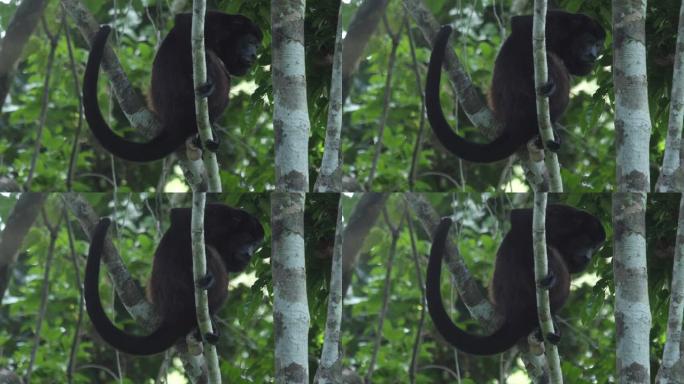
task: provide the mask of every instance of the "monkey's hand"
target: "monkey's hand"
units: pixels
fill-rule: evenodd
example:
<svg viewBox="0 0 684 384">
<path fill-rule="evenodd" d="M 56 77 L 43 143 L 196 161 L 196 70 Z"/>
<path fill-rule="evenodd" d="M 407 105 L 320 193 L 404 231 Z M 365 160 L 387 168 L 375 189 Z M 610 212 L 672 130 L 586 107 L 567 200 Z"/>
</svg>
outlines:
<svg viewBox="0 0 684 384">
<path fill-rule="evenodd" d="M 213 134 L 214 140 L 208 140 L 203 144 L 199 135 L 198 133 L 193 139 L 192 144 L 198 148 L 203 149 L 201 150 L 206 149 L 210 151 L 215 153 L 217 152 L 219 147 L 219 143 L 218 136 L 214 134 L 214 136 Z"/>
<path fill-rule="evenodd" d="M 204 340 L 213 345 L 215 345 L 218 343 L 220 335 L 220 329 L 215 320 L 217 319 L 213 316 L 212 315 L 210 319 L 212 326 L 213 332 L 209 332 L 204 334 Z"/>
<path fill-rule="evenodd" d="M 558 140 L 548 140 L 546 143 L 546 148 L 551 151 L 555 153 L 560 149 L 561 143 L 560 145 L 560 140 L 556 139 Z"/>
<path fill-rule="evenodd" d="M 544 289 L 548 289 L 552 288 L 555 284 L 557 280 L 555 274 L 551 271 L 549 271 L 547 275 L 538 282 L 539 287 L 543 288 Z"/>
<path fill-rule="evenodd" d="M 207 98 L 213 94 L 215 90 L 215 86 L 214 82 L 209 78 L 211 77 L 207 77 L 207 81 L 204 83 L 198 86 L 196 90 L 197 94 L 201 97 Z"/>
<path fill-rule="evenodd" d="M 215 345 L 218 343 L 219 339 L 219 334 L 217 331 L 213 333 L 209 332 L 204 334 L 204 340 L 208 342 L 210 344 Z"/>
<path fill-rule="evenodd" d="M 210 271 L 207 271 L 207 273 L 197 281 L 197 285 L 199 288 L 207 290 L 211 288 L 215 282 L 215 279 L 213 275 Z"/>
<path fill-rule="evenodd" d="M 205 142 L 205 147 L 210 151 L 216 153 L 218 150 L 220 142 L 219 136 L 213 126 L 212 127 L 212 140 L 209 140 Z"/>
<path fill-rule="evenodd" d="M 561 337 L 559 332 L 551 333 L 547 333 L 545 339 L 542 336 L 542 332 L 541 328 L 538 328 L 536 332 L 534 333 L 534 337 L 537 341 L 541 343 L 545 341 L 545 340 L 552 344 L 557 346 L 560 341 Z M 555 326 L 554 324 L 554 328 L 556 328 Z"/>
<path fill-rule="evenodd" d="M 556 83 L 549 79 L 546 83 L 540 86 L 537 90 L 537 94 L 544 97 L 549 97 L 553 95 L 555 93 L 556 89 Z"/>
<path fill-rule="evenodd" d="M 556 138 L 556 140 L 550 140 L 546 141 L 546 149 L 547 149 L 555 153 L 559 150 L 561 145 L 560 142 L 559 136 L 554 134 Z M 541 136 L 537 136 L 537 140 L 535 142 L 536 147 L 543 151 L 544 147 L 542 144 L 542 140 Z"/>
<path fill-rule="evenodd" d="M 554 345 L 558 345 L 561 339 L 561 337 L 559 333 L 547 333 L 546 336 L 546 341 Z"/>
</svg>

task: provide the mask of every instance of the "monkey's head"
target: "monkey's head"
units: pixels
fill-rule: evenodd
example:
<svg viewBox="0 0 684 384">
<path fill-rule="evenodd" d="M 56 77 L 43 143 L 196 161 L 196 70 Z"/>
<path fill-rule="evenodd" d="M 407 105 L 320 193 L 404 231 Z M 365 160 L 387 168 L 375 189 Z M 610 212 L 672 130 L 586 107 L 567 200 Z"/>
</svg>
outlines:
<svg viewBox="0 0 684 384">
<path fill-rule="evenodd" d="M 217 251 L 220 255 L 225 267 L 228 272 L 239 272 L 245 269 L 254 253 L 264 239 L 264 229 L 256 217 L 243 210 L 234 208 L 218 203 L 206 203 L 205 210 L 204 226 L 205 230 L 205 244 Z M 191 208 L 173 208 L 171 212 L 171 222 L 190 228 Z"/>
<path fill-rule="evenodd" d="M 570 74 L 580 76 L 589 74 L 603 49 L 606 34 L 604 29 L 597 21 L 586 15 L 555 10 L 551 10 L 547 12 L 546 25 L 546 36 L 547 50 L 553 53 L 561 58 Z M 531 33 L 533 20 L 532 15 L 515 16 L 511 20 L 513 33 L 519 33 L 529 39 Z"/>
<path fill-rule="evenodd" d="M 594 254 L 602 245 L 606 238 L 606 233 L 600 220 L 595 216 L 585 211 L 564 205 L 552 204 L 547 207 L 546 227 L 548 244 L 557 249 L 563 257 L 570 273 L 578 273 L 585 269 Z"/>
<path fill-rule="evenodd" d="M 577 273 L 583 271 L 589 263 L 593 255 L 601 246 L 606 238 L 605 231 L 601 222 L 597 217 L 585 211 L 569 206 L 561 204 L 549 204 L 546 209 L 546 233 L 547 245 L 556 249 L 562 256 L 570 273 Z M 533 210 L 528 208 L 516 209 L 511 211 L 511 225 L 518 230 L 530 228 L 526 230 L 531 232 Z"/>
<path fill-rule="evenodd" d="M 264 229 L 256 217 L 243 210 L 234 208 L 221 204 L 207 204 L 205 208 L 205 240 L 206 244 L 216 249 L 220 255 L 228 272 L 239 272 L 245 269 L 254 253 L 264 239 Z"/>
<path fill-rule="evenodd" d="M 208 12 L 206 22 L 206 32 L 207 46 L 214 51 L 223 63 L 228 73 L 232 75 L 239 76 L 246 74 L 256 61 L 258 48 L 261 46 L 262 37 L 262 33 L 258 26 L 249 19 L 241 15 L 231 15 L 218 12 Z"/>
<path fill-rule="evenodd" d="M 205 46 L 216 54 L 223 63 L 226 71 L 231 75 L 240 76 L 246 74 L 256 61 L 257 51 L 261 45 L 262 35 L 260 28 L 245 16 L 225 13 L 216 11 L 207 11 L 205 21 Z M 193 14 L 188 13 L 176 14 L 175 21 L 175 28 L 189 36 Z"/>
</svg>

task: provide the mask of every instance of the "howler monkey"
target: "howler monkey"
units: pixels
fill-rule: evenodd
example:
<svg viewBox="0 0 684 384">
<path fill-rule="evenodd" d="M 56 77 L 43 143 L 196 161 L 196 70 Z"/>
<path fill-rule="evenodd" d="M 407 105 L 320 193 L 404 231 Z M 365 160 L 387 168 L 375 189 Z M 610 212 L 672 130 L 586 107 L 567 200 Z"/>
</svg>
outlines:
<svg viewBox="0 0 684 384">
<path fill-rule="evenodd" d="M 538 134 L 532 46 L 532 15 L 516 16 L 511 19 L 512 32 L 503 44 L 495 62 L 490 93 L 490 102 L 496 119 L 502 123 L 502 129 L 498 137 L 489 143 L 476 143 L 465 139 L 452 131 L 442 111 L 439 97 L 441 69 L 448 38 L 452 30 L 450 26 L 443 26 L 436 37 L 431 55 L 426 82 L 426 106 L 428 118 L 435 134 L 444 147 L 460 158 L 473 162 L 488 163 L 506 158 Z M 585 15 L 556 11 L 549 11 L 546 18 L 546 36 L 548 83 L 539 91 L 549 97 L 551 123 L 557 121 L 569 104 L 570 75 L 588 75 L 604 45 L 605 31 L 596 21 Z M 550 149 L 557 150 L 560 146 L 558 141 L 547 143 Z"/>
<path fill-rule="evenodd" d="M 492 334 L 487 336 L 472 335 L 460 329 L 452 322 L 443 305 L 440 288 L 441 264 L 451 220 L 443 217 L 435 233 L 428 264 L 426 283 L 426 294 L 429 313 L 437 330 L 452 345 L 463 352 L 476 355 L 491 355 L 505 351 L 539 327 L 537 312 L 534 270 L 532 234 L 532 209 L 513 209 L 510 214 L 511 228 L 505 236 L 498 250 L 490 291 L 495 309 L 504 318 L 503 325 Z M 589 213 L 564 205 L 548 205 L 546 215 L 546 236 L 549 275 L 541 282 L 549 288 L 551 312 L 555 313 L 562 307 L 568 297 L 570 288 L 570 274 L 581 272 L 590 261 L 593 254 L 605 240 L 605 232 L 599 219 Z M 555 334 L 549 338 L 557 342 L 559 337 Z"/>
<path fill-rule="evenodd" d="M 85 116 L 94 135 L 103 147 L 116 156 L 130 161 L 145 162 L 161 159 L 180 147 L 190 136 L 197 134 L 194 100 L 195 96 L 192 74 L 191 33 L 191 13 L 176 14 L 174 26 L 162 42 L 153 62 L 151 85 L 149 96 L 152 109 L 161 121 L 161 131 L 152 140 L 143 143 L 133 142 L 123 138 L 114 133 L 102 117 L 97 100 L 97 85 L 99 68 L 106 40 L 111 28 L 103 25 L 93 38 L 84 78 L 83 91 Z M 231 80 L 231 75 L 244 75 L 256 61 L 256 52 L 262 38 L 261 30 L 245 16 L 208 11 L 205 20 L 205 38 L 207 73 L 207 83 L 198 90 L 204 96 L 208 96 L 209 116 L 212 123 L 219 118 L 228 105 Z M 218 143 L 214 141 L 205 144 L 208 150 L 216 150 Z"/>
<path fill-rule="evenodd" d="M 129 334 L 116 327 L 107 316 L 102 306 L 98 290 L 99 268 L 104 239 L 110 222 L 108 218 L 101 219 L 93 232 L 86 267 L 84 287 L 87 312 L 96 330 L 107 343 L 125 353 L 137 355 L 149 355 L 163 352 L 197 327 L 195 306 L 190 225 L 191 208 L 171 209 L 169 229 L 163 235 L 154 255 L 151 276 L 148 286 L 148 296 L 162 319 L 157 329 L 148 335 L 140 336 Z M 264 231 L 257 218 L 242 210 L 219 204 L 206 204 L 204 231 L 207 259 L 207 272 L 202 287 L 208 289 L 209 310 L 212 315 L 220 308 L 227 297 L 228 273 L 242 271 L 247 265 L 255 249 L 263 239 Z M 205 335 L 209 341 L 216 341 L 216 335 Z"/>
</svg>

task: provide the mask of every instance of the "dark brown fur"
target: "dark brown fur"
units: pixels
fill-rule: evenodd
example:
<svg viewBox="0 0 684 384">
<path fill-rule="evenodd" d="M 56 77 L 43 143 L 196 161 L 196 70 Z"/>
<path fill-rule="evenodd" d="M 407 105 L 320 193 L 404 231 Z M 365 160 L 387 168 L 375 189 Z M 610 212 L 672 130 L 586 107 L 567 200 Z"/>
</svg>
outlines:
<svg viewBox="0 0 684 384">
<path fill-rule="evenodd" d="M 95 328 L 104 340 L 117 349 L 130 354 L 147 355 L 159 353 L 171 347 L 174 343 L 197 327 L 195 308 L 190 224 L 191 210 L 187 208 L 178 208 L 171 211 L 171 225 L 164 234 L 155 252 L 150 280 L 148 286 L 148 294 L 162 320 L 158 328 L 147 336 L 131 335 L 117 328 L 106 315 L 103 309 L 98 290 L 99 267 L 103 244 L 110 221 L 105 218 L 100 221 L 93 233 L 85 274 L 85 295 L 87 311 Z M 211 314 L 215 313 L 226 300 L 228 292 L 228 272 L 240 272 L 246 267 L 255 248 L 263 240 L 264 230 L 256 218 L 244 211 L 219 204 L 208 204 L 205 213 L 205 240 L 207 259 L 207 270 L 213 281 L 208 289 L 209 309 Z"/>
<path fill-rule="evenodd" d="M 447 218 L 442 219 L 434 237 L 428 267 L 426 282 L 427 299 L 429 312 L 438 331 L 453 346 L 466 353 L 478 355 L 489 355 L 502 352 L 510 348 L 518 341 L 539 327 L 537 312 L 532 241 L 532 209 L 516 209 L 511 212 L 511 228 L 504 238 L 497 253 L 495 268 L 490 288 L 493 302 L 497 311 L 505 319 L 501 327 L 488 337 L 468 334 L 453 324 L 442 303 L 440 287 L 441 261 L 451 220 Z M 547 209 L 546 224 L 549 293 L 552 313 L 556 312 L 563 306 L 569 295 L 571 274 L 581 272 L 589 263 L 592 255 L 605 240 L 605 232 L 600 221 L 589 213 L 564 205 L 549 205 Z"/>
<path fill-rule="evenodd" d="M 435 40 L 427 76 L 426 93 L 426 107 L 428 117 L 434 132 L 444 147 L 457 156 L 469 161 L 488 163 L 506 158 L 538 134 L 532 46 L 532 15 L 512 17 L 512 32 L 502 46 L 495 63 L 490 95 L 490 102 L 496 118 L 504 125 L 498 138 L 487 144 L 471 142 L 462 138 L 452 131 L 442 112 L 439 97 L 439 88 L 443 58 L 451 28 L 447 26 L 442 27 Z M 549 10 L 546 20 L 546 36 L 548 79 L 548 91 L 550 107 L 550 116 L 552 123 L 558 120 L 568 106 L 570 85 L 570 75 L 587 75 L 591 71 L 605 39 L 605 32 L 597 22 L 585 15 Z M 553 143 L 553 147 L 557 150 L 557 144 Z"/>
<path fill-rule="evenodd" d="M 183 144 L 186 139 L 197 133 L 195 110 L 195 95 L 192 75 L 191 34 L 191 14 L 178 14 L 175 20 L 175 25 L 164 39 L 154 59 L 149 100 L 161 123 L 162 128 L 159 134 L 149 142 L 143 143 L 133 142 L 120 137 L 111 130 L 102 117 L 97 100 L 97 85 L 99 66 L 110 27 L 102 26 L 93 39 L 84 79 L 83 89 L 85 114 L 91 130 L 102 146 L 116 156 L 127 160 L 145 162 L 163 158 Z M 205 41 L 208 82 L 212 84 L 207 90 L 210 122 L 217 120 L 228 106 L 231 81 L 231 75 L 244 75 L 256 60 L 256 50 L 262 39 L 261 30 L 246 17 L 218 12 L 207 12 L 205 23 Z"/>
</svg>

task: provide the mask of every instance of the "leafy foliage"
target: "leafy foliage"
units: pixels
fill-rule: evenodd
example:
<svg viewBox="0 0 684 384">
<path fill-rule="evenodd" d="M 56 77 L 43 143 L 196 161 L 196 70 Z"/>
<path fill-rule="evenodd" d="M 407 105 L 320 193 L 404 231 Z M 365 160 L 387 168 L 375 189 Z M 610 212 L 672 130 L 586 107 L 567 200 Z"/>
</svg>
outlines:
<svg viewBox="0 0 684 384">
<path fill-rule="evenodd" d="M 609 194 L 567 194 L 561 196 L 549 195 L 549 203 L 561 202 L 590 211 L 599 217 L 607 230 L 608 240 L 586 272 L 573 281 L 571 298 L 559 315 L 563 337 L 559 346 L 566 382 L 614 382 L 615 346 L 613 311 L 612 267 L 607 257 L 612 256 L 611 199 Z M 422 313 L 426 309 L 421 303 L 421 290 L 417 274 L 423 282 L 431 241 L 411 212 L 420 271 L 416 271 L 408 226 L 405 221 L 402 227 L 392 270 L 388 312 L 383 325 L 380 348 L 373 378 L 373 383 L 395 383 L 397 377 L 407 377 Z M 528 195 L 458 194 L 424 194 L 440 215 L 453 217 L 458 226 L 457 244 L 471 274 L 485 287 L 491 275 L 495 253 L 509 225 L 508 214 L 511 208 L 532 206 L 532 197 Z M 367 239 L 345 300 L 343 319 L 343 348 L 345 352 L 344 364 L 363 376 L 367 371 L 377 333 L 378 315 L 383 302 L 384 278 L 387 269 L 391 237 L 386 224 L 380 220 Z M 456 382 L 451 372 L 459 372 L 463 382 L 490 383 L 500 377 L 500 357 L 480 357 L 458 354 L 458 366 L 454 359 L 454 350 L 446 344 L 433 327 L 429 315 L 425 314 L 425 323 L 422 329 L 422 340 L 417 353 L 416 383 Z M 471 319 L 451 285 L 444 282 L 445 303 L 455 303 L 454 320 L 460 326 L 475 334 L 484 329 Z M 391 224 L 396 226 L 405 208 L 401 195 L 393 195 L 387 203 Z M 514 359 L 509 371 L 501 373 L 506 376 L 526 377 L 526 371 L 520 359 Z M 443 276 L 449 274 L 444 266 Z"/>
<path fill-rule="evenodd" d="M 418 191 L 487 191 L 501 189 L 518 191 L 527 189 L 521 167 L 514 165 L 511 177 L 505 177 L 505 161 L 487 165 L 463 162 L 444 150 L 433 135 L 428 122 L 421 120 L 421 101 L 431 46 L 409 15 L 408 26 L 415 42 L 417 65 L 413 63 L 407 30 L 403 29 L 392 77 L 388 117 L 382 139 L 378 137 L 378 128 L 381 118 L 391 43 L 383 23 L 379 24 L 369 42 L 362 60 L 354 76 L 345 105 L 344 138 L 345 173 L 362 185 L 368 180 L 377 140 L 384 142 L 372 190 L 407 190 L 413 151 L 422 125 L 422 149 L 417 157 L 417 173 L 414 189 Z M 565 190 L 607 191 L 612 189 L 615 165 L 612 96 L 610 6 L 609 2 L 567 1 L 559 7 L 586 13 L 598 18 L 608 33 L 603 57 L 593 74 L 574 81 L 570 106 L 560 122 L 564 127 L 561 133 L 562 145 L 559 153 Z M 442 25 L 449 23 L 455 26 L 452 46 L 474 84 L 479 90 L 484 101 L 491 79 L 493 64 L 499 47 L 508 33 L 510 13 L 510 2 L 444 0 L 423 2 Z M 474 141 L 485 142 L 487 138 L 468 119 L 455 102 L 455 96 L 443 77 L 443 107 L 452 126 L 461 134 Z M 398 2 L 387 7 L 388 24 L 395 33 L 406 16 L 405 8 Z M 346 21 L 357 11 L 360 2 L 344 8 Z M 420 77 L 420 83 L 416 83 L 416 71 Z"/>
<path fill-rule="evenodd" d="M 74 383 L 110 382 L 119 374 L 126 382 L 137 383 L 156 378 L 163 369 L 164 355 L 146 357 L 119 355 L 98 337 L 85 311 L 79 326 L 79 306 L 80 290 L 77 280 L 82 284 L 89 239 L 69 211 L 69 221 L 74 233 L 78 270 L 74 269 L 66 222 L 61 220 L 53 259 L 50 265 L 47 312 L 43 319 L 32 379 L 41 382 L 65 376 L 75 331 L 81 336 L 76 354 Z M 217 316 L 221 335 L 218 350 L 224 383 L 273 382 L 274 351 L 273 346 L 273 291 L 271 270 L 270 195 L 266 193 L 208 195 L 208 201 L 218 201 L 244 209 L 258 217 L 266 232 L 264 242 L 244 272 L 231 275 L 228 301 Z M 0 307 L 0 365 L 21 374 L 27 371 L 34 342 L 46 264 L 49 232 L 39 218 L 24 241 L 17 263 L 13 265 L 9 286 Z M 132 276 L 144 287 L 151 271 L 152 256 L 160 238 L 169 223 L 168 209 L 191 205 L 191 194 L 115 194 L 90 193 L 85 196 L 98 215 L 111 217 L 114 224 L 110 230 L 114 244 Z M 309 336 L 310 356 L 320 356 L 325 326 L 332 252 L 339 194 L 308 194 L 306 205 L 305 231 L 307 239 L 307 286 L 312 321 Z M 100 290 L 104 305 L 113 321 L 131 333 L 144 333 L 123 307 L 106 277 L 100 277 Z M 46 210 L 51 225 L 59 222 L 62 211 L 61 194 L 52 194 L 48 199 Z M 4 224 L 19 195 L 0 195 L 0 230 Z M 183 376 L 183 368 L 177 358 L 169 362 L 168 375 Z M 312 364 L 311 373 L 317 368 Z"/>
<path fill-rule="evenodd" d="M 50 2 L 46 14 L 59 16 L 46 18 L 48 30 L 53 34 L 60 32 L 50 79 L 46 121 L 42 136 L 32 190 L 53 191 L 66 190 L 67 171 L 73 142 L 80 124 L 80 146 L 73 184 L 73 191 L 110 191 L 115 182 L 120 191 L 187 190 L 180 167 L 172 167 L 162 180 L 163 161 L 144 164 L 126 162 L 110 156 L 91 135 L 86 122 L 79 119 L 79 96 L 84 67 L 88 54 L 88 45 L 71 18 L 66 17 L 66 25 L 62 23 L 60 2 Z M 257 23 L 265 34 L 256 68 L 245 76 L 233 79 L 230 105 L 218 123 L 221 140 L 218 158 L 223 189 L 231 191 L 266 191 L 274 185 L 272 111 L 270 1 L 222 1 L 209 1 L 208 8 L 243 14 Z M 0 115 L 0 175 L 9 175 L 21 185 L 28 178 L 42 103 L 43 88 L 50 45 L 40 24 L 24 51 L 24 56 L 18 67 L 9 96 Z M 142 94 L 147 93 L 150 81 L 150 70 L 156 48 L 173 24 L 173 13 L 160 2 L 143 2 L 123 3 L 109 0 L 84 2 L 99 23 L 112 25 L 115 31 L 110 41 L 131 83 Z M 306 43 L 307 57 L 316 57 L 318 61 L 306 67 L 311 73 L 308 92 L 312 130 L 310 145 L 312 181 L 322 156 L 329 88 L 331 61 L 335 32 L 338 0 L 329 0 L 311 8 L 307 14 Z M 107 81 L 101 80 L 99 86 L 100 102 L 105 115 L 110 111 L 109 124 L 119 133 L 130 133 L 131 140 L 146 140 L 134 131 L 113 97 Z M 5 28 L 16 8 L 16 4 L 0 4 L 0 30 Z M 70 36 L 74 58 L 74 79 L 67 46 L 66 33 Z"/>
</svg>

